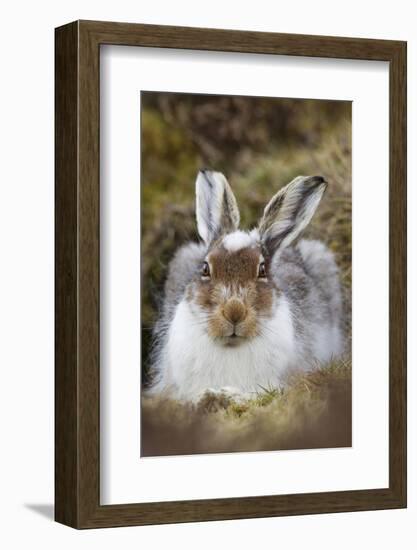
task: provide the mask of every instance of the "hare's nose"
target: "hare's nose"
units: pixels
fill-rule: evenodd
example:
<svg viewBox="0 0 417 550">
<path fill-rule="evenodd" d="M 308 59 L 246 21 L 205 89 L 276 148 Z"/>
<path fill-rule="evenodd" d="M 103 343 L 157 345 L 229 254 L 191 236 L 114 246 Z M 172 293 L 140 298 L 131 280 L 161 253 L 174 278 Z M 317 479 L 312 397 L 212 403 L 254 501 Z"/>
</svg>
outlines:
<svg viewBox="0 0 417 550">
<path fill-rule="evenodd" d="M 236 299 L 231 299 L 225 304 L 223 312 L 225 318 L 231 323 L 236 324 L 242 321 L 246 318 L 247 314 L 247 310 L 244 304 L 240 300 Z"/>
</svg>

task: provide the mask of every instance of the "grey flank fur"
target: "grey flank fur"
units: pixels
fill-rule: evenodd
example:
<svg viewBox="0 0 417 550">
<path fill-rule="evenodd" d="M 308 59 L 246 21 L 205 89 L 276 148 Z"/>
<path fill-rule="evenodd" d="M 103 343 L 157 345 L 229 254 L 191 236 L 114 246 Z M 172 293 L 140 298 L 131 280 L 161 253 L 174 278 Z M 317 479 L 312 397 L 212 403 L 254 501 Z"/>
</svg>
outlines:
<svg viewBox="0 0 417 550">
<path fill-rule="evenodd" d="M 176 307 L 183 298 L 186 288 L 196 274 L 201 268 L 202 263 L 207 252 L 207 246 L 203 243 L 197 244 L 193 242 L 181 246 L 176 252 L 169 264 L 167 277 L 164 288 L 163 304 L 153 330 L 153 343 L 151 353 L 151 365 L 157 369 L 160 357 L 166 342 L 167 332 L 174 315 Z M 151 372 L 151 378 L 157 376 L 158 372 Z"/>
</svg>

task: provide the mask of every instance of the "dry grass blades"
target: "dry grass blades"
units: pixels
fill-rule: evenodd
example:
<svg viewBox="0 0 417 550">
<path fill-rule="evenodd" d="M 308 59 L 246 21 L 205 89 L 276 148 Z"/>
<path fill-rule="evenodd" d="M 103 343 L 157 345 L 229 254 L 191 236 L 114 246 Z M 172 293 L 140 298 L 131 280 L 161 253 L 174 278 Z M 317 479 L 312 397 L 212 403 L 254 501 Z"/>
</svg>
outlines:
<svg viewBox="0 0 417 550">
<path fill-rule="evenodd" d="M 242 451 L 260 451 L 336 447 L 351 447 L 351 365 L 349 359 L 314 368 L 307 374 L 295 376 L 285 389 L 263 389 L 251 401 L 237 403 L 225 397 L 214 400 L 208 398 L 195 405 L 157 398 L 143 398 L 142 403 L 142 456 L 174 455 Z"/>
</svg>

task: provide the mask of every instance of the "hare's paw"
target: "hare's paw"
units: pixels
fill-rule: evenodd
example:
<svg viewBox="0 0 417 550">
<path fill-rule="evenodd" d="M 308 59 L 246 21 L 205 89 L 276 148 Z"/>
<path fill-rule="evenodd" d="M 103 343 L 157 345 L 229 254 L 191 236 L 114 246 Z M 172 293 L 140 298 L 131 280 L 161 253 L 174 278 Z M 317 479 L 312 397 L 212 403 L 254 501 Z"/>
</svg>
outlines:
<svg viewBox="0 0 417 550">
<path fill-rule="evenodd" d="M 207 388 L 209 389 L 202 391 L 197 400 L 197 407 L 200 411 L 209 412 L 216 412 L 228 408 L 233 403 L 243 403 L 248 397 L 243 394 L 240 390 L 230 387 L 224 387 L 219 389 Z"/>
</svg>

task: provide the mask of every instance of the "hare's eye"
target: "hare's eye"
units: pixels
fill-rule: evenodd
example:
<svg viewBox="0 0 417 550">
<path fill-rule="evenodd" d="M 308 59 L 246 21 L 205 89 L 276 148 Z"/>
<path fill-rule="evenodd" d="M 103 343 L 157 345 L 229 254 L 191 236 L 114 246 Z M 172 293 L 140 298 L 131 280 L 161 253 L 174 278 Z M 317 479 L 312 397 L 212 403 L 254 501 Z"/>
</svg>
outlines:
<svg viewBox="0 0 417 550">
<path fill-rule="evenodd" d="M 259 266 L 258 273 L 258 277 L 261 278 L 266 278 L 266 271 L 265 264 L 263 261 Z"/>
<path fill-rule="evenodd" d="M 210 277 L 210 268 L 208 263 L 206 262 L 203 263 L 202 271 L 201 273 L 202 277 Z"/>
</svg>

